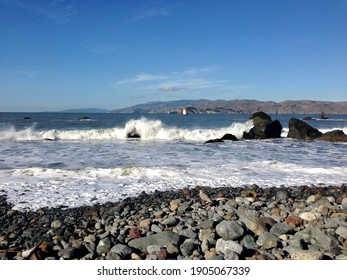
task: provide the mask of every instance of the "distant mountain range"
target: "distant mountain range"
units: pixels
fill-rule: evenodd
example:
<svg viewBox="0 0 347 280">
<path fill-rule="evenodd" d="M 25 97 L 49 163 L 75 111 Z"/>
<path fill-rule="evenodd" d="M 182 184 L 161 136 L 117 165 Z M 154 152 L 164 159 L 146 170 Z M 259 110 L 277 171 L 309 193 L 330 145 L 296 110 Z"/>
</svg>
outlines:
<svg viewBox="0 0 347 280">
<path fill-rule="evenodd" d="M 322 112 L 329 114 L 347 114 L 347 101 L 339 102 L 305 100 L 290 100 L 281 102 L 267 101 L 261 101 L 244 99 L 238 100 L 209 100 L 201 99 L 199 100 L 186 100 L 164 101 L 150 102 L 116 110 L 107 110 L 95 108 L 75 109 L 60 111 L 62 113 L 145 113 L 163 113 L 180 114 L 184 112 L 188 114 L 251 114 L 258 111 L 262 111 L 269 114 L 319 114 Z"/>
<path fill-rule="evenodd" d="M 248 100 L 244 99 L 240 100 L 216 100 L 214 101 L 201 99 L 203 100 L 183 100 L 159 102 L 151 102 L 121 109 L 113 110 L 110 112 L 119 113 L 182 113 L 184 109 L 189 114 L 251 114 L 258 111 L 262 111 L 272 115 L 276 113 L 281 114 L 319 114 L 322 112 L 329 114 L 347 114 L 347 101 L 338 102 L 303 100 L 291 100 L 280 102 L 266 101 Z"/>
</svg>

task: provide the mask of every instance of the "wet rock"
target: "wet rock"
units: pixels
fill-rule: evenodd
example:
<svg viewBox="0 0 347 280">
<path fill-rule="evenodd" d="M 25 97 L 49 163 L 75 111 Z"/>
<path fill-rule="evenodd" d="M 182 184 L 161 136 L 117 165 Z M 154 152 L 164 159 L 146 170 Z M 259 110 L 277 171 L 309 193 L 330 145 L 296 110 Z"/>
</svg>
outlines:
<svg viewBox="0 0 347 280">
<path fill-rule="evenodd" d="M 220 139 L 222 140 L 237 141 L 238 141 L 238 140 L 236 136 L 232 134 L 226 134 Z"/>
<path fill-rule="evenodd" d="M 265 113 L 263 112 L 255 112 L 250 118 L 253 122 L 253 126 L 249 132 L 244 132 L 243 135 L 243 139 L 261 139 L 280 138 L 282 129 L 283 128 L 281 124 L 278 120 L 272 121 L 271 117 Z"/>
<path fill-rule="evenodd" d="M 289 127 L 288 138 L 299 139 L 306 140 L 315 139 L 321 136 L 322 134 L 320 131 L 307 124 L 307 123 L 301 120 L 295 118 L 291 118 L 289 121 Z"/>
<path fill-rule="evenodd" d="M 324 133 L 321 137 L 320 135 L 319 140 L 329 141 L 334 142 L 347 142 L 347 135 L 341 130 L 334 130 Z"/>
</svg>

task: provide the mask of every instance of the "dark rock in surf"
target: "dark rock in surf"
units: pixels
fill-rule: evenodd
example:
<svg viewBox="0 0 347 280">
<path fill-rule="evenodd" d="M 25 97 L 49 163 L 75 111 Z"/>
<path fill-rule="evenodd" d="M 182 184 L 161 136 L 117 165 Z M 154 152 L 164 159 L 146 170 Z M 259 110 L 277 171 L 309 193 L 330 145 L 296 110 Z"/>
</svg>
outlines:
<svg viewBox="0 0 347 280">
<path fill-rule="evenodd" d="M 90 121 L 91 119 L 92 118 L 86 116 L 84 117 L 79 118 L 79 121 Z"/>
<path fill-rule="evenodd" d="M 222 140 L 227 140 L 234 141 L 238 141 L 237 137 L 235 135 L 231 134 L 227 133 L 229 134 L 225 134 L 222 138 L 219 139 Z"/>
<path fill-rule="evenodd" d="M 224 141 L 223 140 L 218 138 L 219 139 L 211 139 L 205 142 L 205 144 L 210 143 L 223 143 Z"/>
<path fill-rule="evenodd" d="M 318 139 L 328 141 L 335 142 L 347 142 L 347 135 L 341 130 L 334 130 L 325 133 Z"/>
<path fill-rule="evenodd" d="M 227 133 L 228 134 L 225 134 L 222 138 L 212 139 L 209 140 L 204 143 L 221 143 L 225 141 L 223 140 L 232 141 L 238 141 L 237 137 L 235 135 Z"/>
<path fill-rule="evenodd" d="M 141 138 L 141 135 L 135 131 L 132 131 L 127 134 L 127 138 L 133 138 L 137 139 Z"/>
<path fill-rule="evenodd" d="M 297 139 L 310 140 L 318 138 L 323 135 L 322 134 L 322 133 L 305 122 L 301 120 L 295 118 L 291 118 L 289 121 L 289 131 L 287 137 L 290 138 Z"/>
<path fill-rule="evenodd" d="M 308 117 L 304 117 L 303 120 L 316 120 L 314 118 L 310 117 L 306 116 Z"/>
<path fill-rule="evenodd" d="M 249 118 L 252 119 L 254 125 L 252 129 L 248 132 L 244 132 L 243 137 L 243 139 L 261 139 L 280 138 L 281 136 L 282 128 L 283 128 L 281 124 L 278 120 L 273 121 L 270 116 L 263 112 L 256 112 Z"/>
<path fill-rule="evenodd" d="M 324 120 L 328 119 L 328 115 L 324 112 L 321 112 L 320 119 Z"/>
</svg>

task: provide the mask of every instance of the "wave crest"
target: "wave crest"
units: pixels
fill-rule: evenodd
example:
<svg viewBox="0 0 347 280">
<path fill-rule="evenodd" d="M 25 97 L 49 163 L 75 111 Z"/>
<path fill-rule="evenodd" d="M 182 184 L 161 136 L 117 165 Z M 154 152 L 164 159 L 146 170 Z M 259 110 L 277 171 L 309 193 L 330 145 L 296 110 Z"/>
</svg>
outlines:
<svg viewBox="0 0 347 280">
<path fill-rule="evenodd" d="M 148 140 L 176 140 L 199 141 L 205 141 L 209 139 L 222 137 L 224 134 L 229 133 L 234 134 L 237 138 L 241 138 L 244 131 L 248 132 L 252 126 L 252 122 L 248 121 L 244 123 L 237 122 L 233 123 L 228 127 L 216 129 L 184 129 L 171 126 L 166 126 L 159 120 L 150 120 L 146 118 L 142 118 L 138 119 L 133 119 L 128 121 L 123 128 L 98 129 L 80 130 L 54 130 L 42 131 L 36 130 L 34 126 L 21 130 L 16 130 L 14 126 L 0 131 L 0 140 L 27 141 L 54 140 L 96 140 L 119 139 L 126 139 L 129 135 L 133 135 L 137 134 L 141 139 Z"/>
</svg>

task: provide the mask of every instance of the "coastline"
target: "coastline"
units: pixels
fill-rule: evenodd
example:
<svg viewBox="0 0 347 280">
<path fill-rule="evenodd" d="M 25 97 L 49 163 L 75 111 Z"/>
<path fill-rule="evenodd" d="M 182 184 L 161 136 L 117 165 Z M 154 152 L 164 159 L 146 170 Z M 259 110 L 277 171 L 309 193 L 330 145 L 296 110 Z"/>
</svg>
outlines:
<svg viewBox="0 0 347 280">
<path fill-rule="evenodd" d="M 219 188 L 199 187 L 161 192 L 157 191 L 149 194 L 143 193 L 136 197 L 127 198 L 119 202 L 73 208 L 43 208 L 33 212 L 21 212 L 11 209 L 4 196 L 0 196 L 0 221 L 2 225 L 0 233 L 0 259 L 83 259 L 106 260 L 139 259 L 159 260 L 174 259 L 244 260 L 319 259 L 347 259 L 347 185 L 343 184 L 338 187 L 313 187 L 303 186 L 288 188 L 281 187 L 263 188 L 253 185 L 247 188 Z"/>
</svg>

